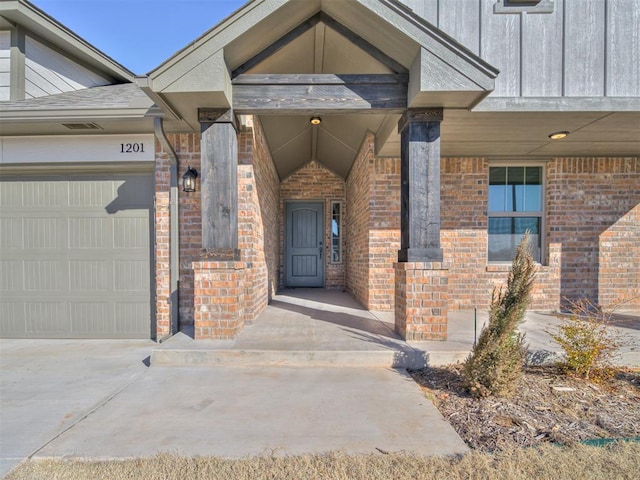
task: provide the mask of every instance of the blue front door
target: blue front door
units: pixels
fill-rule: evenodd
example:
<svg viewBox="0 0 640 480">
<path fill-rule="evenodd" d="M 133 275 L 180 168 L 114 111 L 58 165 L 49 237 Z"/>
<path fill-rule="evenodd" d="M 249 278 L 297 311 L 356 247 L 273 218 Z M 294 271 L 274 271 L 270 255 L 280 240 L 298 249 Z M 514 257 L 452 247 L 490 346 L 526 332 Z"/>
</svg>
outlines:
<svg viewBox="0 0 640 480">
<path fill-rule="evenodd" d="M 324 287 L 323 254 L 324 250 L 323 239 L 323 205 L 319 203 L 287 203 L 286 208 L 286 287 Z"/>
</svg>

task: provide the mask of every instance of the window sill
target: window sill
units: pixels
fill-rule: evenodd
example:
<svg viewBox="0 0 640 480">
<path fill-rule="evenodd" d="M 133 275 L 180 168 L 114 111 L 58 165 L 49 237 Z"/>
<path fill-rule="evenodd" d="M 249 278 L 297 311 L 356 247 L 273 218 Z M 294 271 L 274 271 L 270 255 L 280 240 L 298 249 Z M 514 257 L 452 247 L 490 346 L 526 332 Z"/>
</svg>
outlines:
<svg viewBox="0 0 640 480">
<path fill-rule="evenodd" d="M 493 264 L 487 264 L 485 271 L 488 272 L 498 273 L 509 272 L 511 268 L 511 263 L 497 263 Z M 549 266 L 540 264 L 541 263 L 534 262 L 539 272 L 540 271 L 545 271 L 549 269 Z"/>
<path fill-rule="evenodd" d="M 502 263 L 497 263 L 495 264 L 490 264 L 486 266 L 486 271 L 489 272 L 508 272 L 511 268 L 511 263 L 507 263 L 501 264 Z"/>
</svg>

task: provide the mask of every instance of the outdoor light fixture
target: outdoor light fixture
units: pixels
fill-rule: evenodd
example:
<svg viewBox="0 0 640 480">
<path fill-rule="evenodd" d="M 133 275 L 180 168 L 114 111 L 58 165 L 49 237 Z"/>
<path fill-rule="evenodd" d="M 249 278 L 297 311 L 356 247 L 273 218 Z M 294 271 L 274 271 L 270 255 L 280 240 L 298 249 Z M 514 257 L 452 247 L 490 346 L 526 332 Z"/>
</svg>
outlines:
<svg viewBox="0 0 640 480">
<path fill-rule="evenodd" d="M 317 125 L 320 125 L 322 121 L 320 117 L 316 116 L 312 117 L 311 116 L 310 123 L 315 126 Z"/>
<path fill-rule="evenodd" d="M 551 133 L 548 137 L 553 140 L 559 140 L 564 138 L 568 136 L 570 132 L 566 131 L 561 131 L 557 132 Z"/>
<path fill-rule="evenodd" d="M 196 192 L 196 179 L 198 175 L 197 171 L 189 166 L 182 178 L 183 188 L 183 192 Z"/>
</svg>

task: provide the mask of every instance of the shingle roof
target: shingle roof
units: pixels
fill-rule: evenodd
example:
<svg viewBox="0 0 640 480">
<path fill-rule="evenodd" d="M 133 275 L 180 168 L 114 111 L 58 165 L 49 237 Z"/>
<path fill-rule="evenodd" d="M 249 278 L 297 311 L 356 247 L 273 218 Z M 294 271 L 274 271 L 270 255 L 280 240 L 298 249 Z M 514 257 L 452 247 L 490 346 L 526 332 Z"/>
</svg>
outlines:
<svg viewBox="0 0 640 480">
<path fill-rule="evenodd" d="M 17 101 L 0 102 L 0 112 L 7 111 L 34 111 L 65 110 L 77 110 L 145 108 L 150 108 L 154 104 L 135 83 L 127 83 L 89 88 L 47 96 Z"/>
</svg>

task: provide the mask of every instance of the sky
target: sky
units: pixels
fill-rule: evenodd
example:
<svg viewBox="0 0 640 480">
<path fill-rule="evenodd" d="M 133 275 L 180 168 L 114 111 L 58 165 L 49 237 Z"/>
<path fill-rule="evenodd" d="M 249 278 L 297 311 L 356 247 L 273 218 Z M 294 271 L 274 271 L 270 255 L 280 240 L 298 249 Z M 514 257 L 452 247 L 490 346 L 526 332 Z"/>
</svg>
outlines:
<svg viewBox="0 0 640 480">
<path fill-rule="evenodd" d="M 246 0 L 29 0 L 35 5 L 94 46 L 134 73 L 140 75 L 149 72 L 246 3 Z"/>
</svg>

